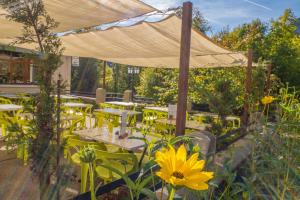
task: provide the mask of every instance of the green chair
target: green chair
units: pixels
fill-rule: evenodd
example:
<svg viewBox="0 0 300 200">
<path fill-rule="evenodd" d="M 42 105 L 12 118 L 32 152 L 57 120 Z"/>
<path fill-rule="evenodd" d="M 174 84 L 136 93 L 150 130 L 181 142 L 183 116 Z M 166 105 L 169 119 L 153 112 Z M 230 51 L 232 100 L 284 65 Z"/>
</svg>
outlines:
<svg viewBox="0 0 300 200">
<path fill-rule="evenodd" d="M 98 121 L 97 127 L 100 127 L 106 122 L 110 128 L 110 130 L 114 127 L 115 127 L 119 126 L 120 122 L 120 116 L 116 116 L 107 114 L 105 114 L 98 112 L 94 112 L 94 113 L 96 117 L 96 121 Z M 121 110 L 126 110 L 126 107 L 121 105 L 117 105 L 105 103 L 100 103 L 99 106 L 102 109 L 109 108 Z M 126 120 L 128 125 L 131 126 L 135 126 L 137 120 L 135 115 L 133 116 L 128 116 L 128 118 Z M 133 107 L 133 112 L 135 109 L 135 107 Z"/>
<path fill-rule="evenodd" d="M 127 107 L 126 106 L 118 105 L 111 104 L 107 103 L 101 103 L 100 102 L 99 107 L 103 109 L 106 108 L 110 108 L 122 110 L 128 110 L 126 109 Z M 131 110 L 134 110 L 134 106 L 133 109 Z"/>
<path fill-rule="evenodd" d="M 29 134 L 28 131 L 29 125 L 29 121 L 21 116 L 22 111 L 18 111 L 17 113 L 12 116 L 11 116 L 6 113 L 0 113 L 0 121 L 2 128 L 2 134 L 7 150 L 8 150 L 16 146 L 17 146 L 17 158 L 23 160 L 25 166 L 28 162 L 28 139 L 34 137 L 34 136 Z"/>
<path fill-rule="evenodd" d="M 154 131 L 152 130 L 155 124 L 157 119 L 167 118 L 167 114 L 166 112 L 162 112 L 149 109 L 143 109 L 143 115 L 142 124 L 145 129 L 150 131 Z"/>
<path fill-rule="evenodd" d="M 113 153 L 105 151 L 97 150 L 96 149 L 96 154 L 95 169 L 97 176 L 102 179 L 107 183 L 108 182 L 121 178 L 119 175 L 113 172 L 107 168 L 102 166 L 102 165 L 106 166 L 110 166 L 112 168 L 117 170 L 123 174 L 129 174 L 136 171 L 138 168 L 138 162 L 137 158 L 134 154 L 130 153 Z"/>
<path fill-rule="evenodd" d="M 79 120 L 80 122 L 80 126 L 83 130 L 83 128 L 87 128 L 87 120 L 89 120 L 89 123 L 91 126 L 92 122 L 92 114 L 91 112 L 92 106 L 88 106 L 85 108 L 73 108 L 62 106 L 62 110 L 61 114 L 62 118 L 64 121 L 63 125 L 68 126 L 70 126 L 74 120 L 77 121 Z"/>
<path fill-rule="evenodd" d="M 100 103 L 99 106 L 101 109 L 109 108 L 113 108 L 116 109 L 116 107 L 112 104 L 104 103 Z"/>
<path fill-rule="evenodd" d="M 6 98 L 0 97 L 0 104 L 12 104 L 12 101 L 11 100 Z"/>
</svg>

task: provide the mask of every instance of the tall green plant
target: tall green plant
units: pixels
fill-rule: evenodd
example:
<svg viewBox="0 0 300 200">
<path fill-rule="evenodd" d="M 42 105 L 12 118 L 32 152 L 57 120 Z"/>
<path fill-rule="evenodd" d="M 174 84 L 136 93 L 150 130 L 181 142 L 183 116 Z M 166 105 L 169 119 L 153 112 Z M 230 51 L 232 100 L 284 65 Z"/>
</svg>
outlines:
<svg viewBox="0 0 300 200">
<path fill-rule="evenodd" d="M 31 58 L 36 66 L 38 71 L 37 76 L 37 80 L 40 90 L 37 100 L 37 108 L 35 112 L 35 119 L 34 124 L 36 136 L 32 143 L 31 153 L 33 162 L 32 165 L 39 178 L 41 199 L 46 198 L 46 191 L 50 182 L 50 177 L 53 171 L 52 161 L 53 153 L 51 146 L 51 141 L 53 140 L 55 131 L 55 106 L 54 97 L 52 96 L 54 89 L 54 85 L 52 82 L 52 77 L 56 69 L 60 66 L 61 62 L 60 58 L 62 54 L 61 41 L 52 31 L 59 25 L 54 19 L 50 17 L 45 9 L 43 2 L 38 0 L 29 0 L 25 1 L 15 0 L 0 0 L 0 5 L 8 11 L 7 19 L 23 24 L 22 35 L 18 36 L 14 43 L 17 44 L 31 44 L 35 46 L 38 53 L 31 56 Z"/>
<path fill-rule="evenodd" d="M 249 158 L 241 167 L 233 178 L 224 180 L 228 181 L 224 192 L 215 193 L 215 197 L 220 197 L 217 199 L 266 199 L 283 200 L 287 199 L 296 200 L 300 199 L 300 172 L 298 167 L 300 163 L 300 122 L 299 124 L 300 116 L 299 93 L 296 92 L 295 88 L 286 87 L 281 89 L 279 94 L 275 97 L 275 101 L 271 102 L 270 106 L 278 108 L 275 110 L 270 110 L 269 115 L 275 115 L 278 120 L 270 122 L 266 121 L 263 131 L 259 129 L 252 132 L 253 147 L 252 152 Z"/>
</svg>

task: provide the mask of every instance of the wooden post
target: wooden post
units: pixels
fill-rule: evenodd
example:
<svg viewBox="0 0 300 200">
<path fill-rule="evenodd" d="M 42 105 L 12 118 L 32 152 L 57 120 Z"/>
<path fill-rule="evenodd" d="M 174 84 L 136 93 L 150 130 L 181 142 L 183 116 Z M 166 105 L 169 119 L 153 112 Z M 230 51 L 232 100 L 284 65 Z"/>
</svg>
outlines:
<svg viewBox="0 0 300 200">
<path fill-rule="evenodd" d="M 252 79 L 252 66 L 253 54 L 253 50 L 251 49 L 249 49 L 248 54 L 248 62 L 246 70 L 245 90 L 244 103 L 244 110 L 242 118 L 242 124 L 245 129 L 248 125 L 249 117 L 250 99 L 251 95 Z"/>
<path fill-rule="evenodd" d="M 270 91 L 271 83 L 271 79 L 272 65 L 271 63 L 268 63 L 267 68 L 267 79 L 265 91 L 265 95 L 269 95 Z"/>
<path fill-rule="evenodd" d="M 102 88 L 105 89 L 106 89 L 106 66 L 107 62 L 105 60 L 103 63 L 103 81 Z"/>
<path fill-rule="evenodd" d="M 183 4 L 182 27 L 181 34 L 181 38 L 180 61 L 179 78 L 178 89 L 178 101 L 177 105 L 176 128 L 176 136 L 183 135 L 185 134 L 186 116 L 187 103 L 188 85 L 189 66 L 190 56 L 191 35 L 192 21 L 192 3 L 190 2 L 185 2 Z"/>
</svg>

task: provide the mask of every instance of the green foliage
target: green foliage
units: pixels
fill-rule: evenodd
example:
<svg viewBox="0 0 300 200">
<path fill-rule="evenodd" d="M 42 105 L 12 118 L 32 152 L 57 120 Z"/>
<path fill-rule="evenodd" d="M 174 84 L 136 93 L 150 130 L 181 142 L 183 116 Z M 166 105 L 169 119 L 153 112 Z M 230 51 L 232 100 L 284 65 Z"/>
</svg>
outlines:
<svg viewBox="0 0 300 200">
<path fill-rule="evenodd" d="M 141 78 L 140 84 L 137 88 L 137 93 L 146 97 L 153 98 L 157 103 L 162 105 L 166 105 L 169 103 L 176 102 L 178 90 L 177 88 L 178 78 L 178 70 L 170 69 L 157 69 L 147 68 L 149 69 L 144 69 L 140 75 L 140 80 Z"/>
<path fill-rule="evenodd" d="M 270 61 L 273 69 L 273 73 L 280 78 L 283 83 L 289 82 L 293 86 L 300 87 L 300 81 L 298 77 L 300 76 L 300 58 L 300 36 L 296 33 L 298 20 L 294 15 L 292 11 L 288 8 L 279 19 L 270 22 L 270 25 L 262 23 L 260 20 L 255 20 L 248 24 L 244 24 L 235 28 L 231 32 L 228 28 L 213 36 L 214 40 L 219 43 L 219 44 L 232 50 L 246 51 L 251 47 L 254 51 L 254 61 L 257 62 L 261 59 Z"/>
<path fill-rule="evenodd" d="M 103 63 L 96 59 L 92 58 L 80 58 L 80 66 L 78 67 L 72 67 L 72 72 L 71 91 L 79 92 L 94 93 L 99 85 L 100 85 L 100 77 L 102 77 L 103 69 Z"/>
<path fill-rule="evenodd" d="M 239 51 L 247 51 L 251 47 L 254 51 L 254 61 L 257 62 L 259 58 L 263 55 L 264 47 L 265 49 L 264 44 L 265 36 L 267 32 L 267 25 L 262 22 L 258 19 L 248 24 L 244 24 L 237 27 L 231 31 L 230 32 L 228 27 L 224 29 L 219 33 L 212 37 L 215 41 L 224 47 L 226 47 L 232 50 Z"/>
<path fill-rule="evenodd" d="M 300 73 L 300 36 L 296 32 L 297 29 L 296 24 L 297 20 L 292 11 L 288 9 L 284 13 L 278 20 L 272 21 L 271 26 L 269 33 L 266 38 L 266 59 L 270 60 L 272 64 L 274 72 L 284 83 L 289 82 L 291 86 L 300 87 L 300 79 L 299 81 Z"/>
<path fill-rule="evenodd" d="M 142 194 L 151 199 L 157 199 L 155 193 L 149 189 L 147 188 L 152 180 L 152 175 L 146 176 L 144 176 L 147 172 L 150 169 L 146 169 L 146 171 L 142 170 L 143 174 L 142 172 L 139 177 L 135 180 L 134 181 L 129 178 L 128 175 L 124 174 L 123 174 L 118 170 L 111 167 L 110 166 L 102 165 L 102 167 L 104 167 L 117 174 L 125 181 L 126 186 L 129 190 L 130 194 L 130 199 L 133 200 L 137 200 Z"/>
<path fill-rule="evenodd" d="M 202 94 L 206 97 L 208 101 L 207 101 L 209 105 L 212 112 L 217 113 L 222 117 L 220 118 L 225 117 L 225 116 L 230 114 L 235 107 L 237 103 L 237 99 L 236 98 L 238 95 L 239 91 L 232 87 L 235 83 L 230 80 L 226 79 L 219 79 L 214 86 L 213 90 L 215 91 L 211 93 L 204 88 L 202 90 Z"/>
<path fill-rule="evenodd" d="M 221 83 L 217 83 L 221 80 L 229 83 L 230 87 L 231 95 L 234 106 L 230 105 L 229 106 L 234 109 L 239 109 L 243 102 L 244 90 L 243 92 L 244 84 L 244 70 L 241 68 L 217 68 L 215 69 L 191 69 L 189 77 L 189 99 L 193 102 L 199 104 L 209 104 L 209 96 L 213 97 L 216 93 L 217 84 L 221 85 Z M 153 69 L 149 68 L 143 70 L 140 76 L 141 82 L 137 89 L 139 94 L 147 97 L 152 98 L 157 102 L 162 105 L 166 105 L 170 103 L 174 103 L 177 101 L 178 85 L 178 70 L 170 69 Z"/>
<path fill-rule="evenodd" d="M 214 194 L 214 198 L 219 199 L 277 199 L 275 200 L 287 199 L 296 200 L 300 198 L 300 173 L 299 169 L 300 159 L 300 134 L 300 116 L 299 97 L 294 88 L 290 88 L 282 88 L 275 102 L 277 109 L 274 114 L 278 117 L 276 123 L 266 123 L 264 130 L 256 130 L 251 134 L 253 143 L 254 144 L 251 156 L 247 160 L 240 168 L 237 172 L 226 171 L 225 176 L 226 184 L 224 190 L 218 190 Z"/>
<path fill-rule="evenodd" d="M 192 24 L 193 28 L 205 34 L 210 31 L 211 31 L 211 27 L 208 22 L 203 16 L 199 8 L 197 7 L 193 7 L 193 12 L 192 14 L 193 22 Z M 177 16 L 182 17 L 182 13 L 183 11 L 181 6 L 180 9 L 177 10 L 176 13 Z"/>
<path fill-rule="evenodd" d="M 123 65 L 117 64 L 113 64 L 112 69 L 112 79 L 109 85 L 109 82 L 108 85 L 108 91 L 111 91 L 117 93 L 122 93 L 126 90 L 129 89 L 130 84 L 129 83 L 129 77 L 127 67 Z"/>
<path fill-rule="evenodd" d="M 219 103 L 209 102 L 213 97 L 217 102 L 217 98 L 222 101 L 222 95 L 227 95 L 226 92 L 232 93 L 227 97 L 231 99 L 224 99 L 224 104 L 231 103 L 227 106 L 233 109 L 238 109 L 242 105 L 243 101 L 243 90 L 244 70 L 241 68 L 218 68 L 214 69 L 195 69 L 191 70 L 190 75 L 189 83 L 190 87 L 190 91 L 189 95 L 192 101 L 196 103 L 207 103 L 207 104 L 211 103 L 211 106 L 215 105 L 214 108 Z M 223 89 L 222 83 L 226 83 L 228 85 Z M 230 114 L 230 112 L 226 110 L 226 114 Z M 225 112 L 224 110 L 219 112 Z M 228 91 L 223 91 L 226 89 Z"/>
</svg>

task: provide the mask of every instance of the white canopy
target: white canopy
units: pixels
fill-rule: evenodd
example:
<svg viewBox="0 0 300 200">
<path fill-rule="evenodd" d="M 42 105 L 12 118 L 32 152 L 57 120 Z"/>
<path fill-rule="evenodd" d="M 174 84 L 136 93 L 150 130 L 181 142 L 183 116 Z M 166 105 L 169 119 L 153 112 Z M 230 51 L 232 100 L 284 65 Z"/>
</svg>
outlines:
<svg viewBox="0 0 300 200">
<path fill-rule="evenodd" d="M 138 66 L 153 67 L 177 68 L 179 63 L 181 32 L 181 20 L 175 16 L 171 16 L 163 21 L 153 23 L 149 22 L 143 22 L 134 26 L 124 27 L 113 27 L 104 31 L 99 30 L 80 34 L 72 34 L 62 37 L 63 44 L 65 48 L 65 55 L 88 57 L 93 57 L 118 63 Z M 191 54 L 190 67 L 196 68 L 201 67 L 227 67 L 246 65 L 247 59 L 244 55 L 227 50 L 217 45 L 205 36 L 193 29 L 191 43 Z"/>
<path fill-rule="evenodd" d="M 179 68 L 181 31 L 181 19 L 173 15 L 159 22 L 141 22 L 135 25 L 124 27 L 113 27 L 106 30 L 98 30 L 77 34 L 71 34 L 60 37 L 65 48 L 64 55 L 71 56 L 92 57 L 117 63 L 136 66 L 163 68 Z M 191 41 L 191 47 L 190 68 L 226 67 L 239 66 L 246 66 L 247 62 L 247 58 L 243 54 L 230 51 L 223 48 L 217 45 L 204 35 L 195 30 L 192 30 Z M 23 44 L 18 46 L 29 49 L 37 49 L 32 45 Z M 8 44 L 13 40 L 0 38 L 0 43 Z"/>
<path fill-rule="evenodd" d="M 106 23 L 108 23 L 134 17 L 148 13 L 154 11 L 155 9 L 149 6 L 138 0 L 43 0 L 46 9 L 51 17 L 52 17 L 60 24 L 56 31 L 58 32 L 62 32 L 74 29 L 82 28 L 100 25 Z M 0 7 L 0 38 L 13 37 L 19 35 L 22 25 L 14 22 L 8 21 L 5 17 L 6 11 Z"/>
</svg>

